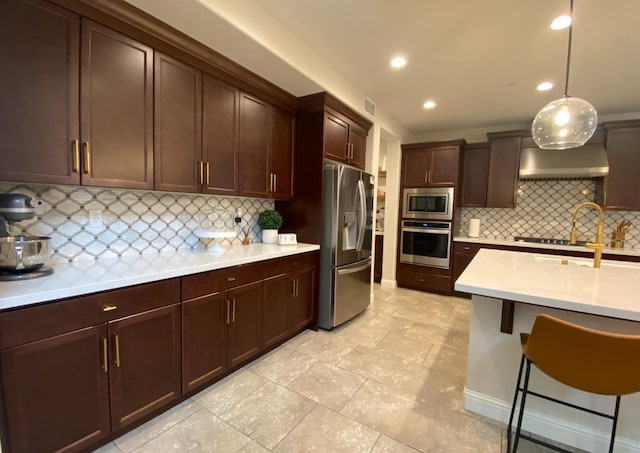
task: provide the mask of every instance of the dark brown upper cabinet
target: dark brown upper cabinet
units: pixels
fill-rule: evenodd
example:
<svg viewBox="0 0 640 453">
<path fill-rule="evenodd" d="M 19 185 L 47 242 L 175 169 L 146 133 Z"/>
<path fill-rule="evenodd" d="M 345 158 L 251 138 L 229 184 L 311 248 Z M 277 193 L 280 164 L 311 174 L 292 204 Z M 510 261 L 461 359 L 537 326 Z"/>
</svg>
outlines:
<svg viewBox="0 0 640 453">
<path fill-rule="evenodd" d="M 608 210 L 636 211 L 640 210 L 640 121 L 623 121 L 604 123 L 604 127 L 606 131 L 606 147 L 609 164 L 609 174 L 604 178 L 600 201 L 603 207 Z"/>
<path fill-rule="evenodd" d="M 239 195 L 248 197 L 271 198 L 286 200 L 291 199 L 293 195 L 292 171 L 293 167 L 293 116 L 252 95 L 241 93 L 240 98 L 239 143 Z"/>
<path fill-rule="evenodd" d="M 514 131 L 512 132 L 500 132 L 487 134 L 490 146 L 490 151 L 487 192 L 487 207 L 510 208 L 516 208 L 518 182 L 519 178 L 520 152 L 523 131 Z"/>
<path fill-rule="evenodd" d="M 212 194 L 229 195 L 236 195 L 238 191 L 238 168 L 239 90 L 233 86 L 206 73 L 203 77 L 202 147 L 202 161 L 206 163 L 203 192 Z"/>
<path fill-rule="evenodd" d="M 3 85 L 0 96 L 0 147 L 3 157 L 0 167 L 0 179 L 29 182 L 75 184 L 142 189 L 153 188 L 152 49 L 117 32 L 45 2 L 16 0 L 3 3 L 0 18 L 0 54 L 3 62 L 1 72 Z"/>
<path fill-rule="evenodd" d="M 464 143 L 463 139 L 446 142 L 406 144 L 402 146 L 402 187 L 424 187 L 457 186 L 458 180 L 461 147 Z"/>
<path fill-rule="evenodd" d="M 486 207 L 490 153 L 490 148 L 488 143 L 477 143 L 475 144 L 468 144 L 464 146 L 462 154 L 462 175 L 459 206 L 464 207 Z"/>
<path fill-rule="evenodd" d="M 367 131 L 349 118 L 327 107 L 324 116 L 324 153 L 325 157 L 354 166 L 364 170 L 366 159 L 366 143 Z"/>
<path fill-rule="evenodd" d="M 14 0 L 1 3 L 0 12 L 0 78 L 2 82 L 0 92 L 0 180 L 64 184 L 79 184 L 80 177 L 74 157 L 74 146 L 79 138 L 79 82 L 80 20 L 78 15 L 47 2 L 37 0 L 27 1 Z"/>
<path fill-rule="evenodd" d="M 155 189 L 160 190 L 186 192 L 200 192 L 204 182 L 206 172 L 202 158 L 202 72 L 182 62 L 156 51 L 155 63 Z"/>
<path fill-rule="evenodd" d="M 81 181 L 83 185 L 145 189 L 153 189 L 153 52 L 151 48 L 97 23 L 82 19 L 81 89 Z"/>
</svg>

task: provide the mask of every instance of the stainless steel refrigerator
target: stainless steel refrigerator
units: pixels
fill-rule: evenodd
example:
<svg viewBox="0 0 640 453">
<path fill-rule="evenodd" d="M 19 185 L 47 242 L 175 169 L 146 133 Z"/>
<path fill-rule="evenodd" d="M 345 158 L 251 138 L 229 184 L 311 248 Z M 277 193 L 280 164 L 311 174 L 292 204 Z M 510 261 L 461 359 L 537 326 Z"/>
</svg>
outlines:
<svg viewBox="0 0 640 453">
<path fill-rule="evenodd" d="M 373 176 L 360 170 L 341 164 L 325 161 L 323 179 L 322 234 L 320 270 L 319 326 L 329 330 L 351 319 L 366 309 L 370 302 L 371 284 L 371 255 L 373 231 Z"/>
</svg>

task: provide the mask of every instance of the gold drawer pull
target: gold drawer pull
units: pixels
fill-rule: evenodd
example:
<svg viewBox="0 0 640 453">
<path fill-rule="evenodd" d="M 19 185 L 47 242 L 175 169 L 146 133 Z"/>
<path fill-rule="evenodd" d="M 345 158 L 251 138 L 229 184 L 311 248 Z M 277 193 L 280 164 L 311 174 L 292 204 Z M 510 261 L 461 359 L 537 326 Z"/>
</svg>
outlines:
<svg viewBox="0 0 640 453">
<path fill-rule="evenodd" d="M 227 299 L 226 302 L 226 324 L 229 325 L 230 323 L 230 303 L 231 303 L 230 299 Z"/>
<path fill-rule="evenodd" d="M 236 313 L 236 299 L 234 298 L 232 298 L 233 307 L 232 310 L 232 322 L 235 323 Z"/>
<path fill-rule="evenodd" d="M 107 312 L 112 311 L 117 309 L 117 306 L 113 305 L 105 305 L 107 306 L 103 306 L 102 309 L 103 312 Z"/>
<path fill-rule="evenodd" d="M 85 159 L 83 172 L 88 175 L 91 171 L 91 155 L 90 142 L 88 141 L 84 143 Z"/>
<path fill-rule="evenodd" d="M 115 336 L 115 353 L 116 351 L 115 363 L 117 367 L 120 367 L 120 359 L 119 336 L 117 333 Z"/>
<path fill-rule="evenodd" d="M 108 347 L 107 338 L 102 338 L 103 345 L 103 363 L 102 367 L 106 374 L 108 371 Z"/>
<path fill-rule="evenodd" d="M 73 139 L 73 154 L 72 171 L 73 173 L 77 173 L 79 172 L 80 162 L 80 157 L 79 140 L 75 139 L 74 141 Z"/>
<path fill-rule="evenodd" d="M 228 282 L 232 282 L 236 280 L 236 277 L 228 277 Z"/>
</svg>

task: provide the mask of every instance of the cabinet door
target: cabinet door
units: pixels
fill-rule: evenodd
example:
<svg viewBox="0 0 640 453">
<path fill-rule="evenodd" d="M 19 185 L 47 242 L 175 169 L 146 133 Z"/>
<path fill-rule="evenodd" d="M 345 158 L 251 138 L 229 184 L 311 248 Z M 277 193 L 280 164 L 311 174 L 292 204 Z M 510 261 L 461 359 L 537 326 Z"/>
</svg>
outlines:
<svg viewBox="0 0 640 453">
<path fill-rule="evenodd" d="M 489 167 L 490 150 L 487 144 L 487 148 L 481 148 L 465 149 L 463 153 L 462 164 L 462 177 L 460 207 L 485 207 L 486 203 Z"/>
<path fill-rule="evenodd" d="M 2 84 L 0 98 L 0 180 L 61 184 L 79 184 L 80 178 L 76 167 L 74 172 L 74 155 L 73 142 L 79 139 L 79 16 L 45 1 L 33 0 L 29 1 L 13 0 L 2 3 L 0 18 L 0 78 Z"/>
<path fill-rule="evenodd" d="M 365 169 L 366 159 L 366 147 L 367 131 L 351 123 L 349 131 L 349 142 L 351 149 L 351 157 L 349 160 L 349 164 L 361 169 Z"/>
<path fill-rule="evenodd" d="M 229 195 L 236 195 L 238 191 L 238 128 L 239 110 L 238 106 L 239 92 L 236 88 L 210 75 L 205 73 L 203 77 L 202 160 L 207 163 L 205 183 L 203 192 L 212 194 Z"/>
<path fill-rule="evenodd" d="M 226 338 L 227 334 L 225 321 L 226 311 L 226 299 L 223 294 L 218 293 L 187 301 L 182 304 L 182 334 L 183 338 L 182 351 L 183 362 L 182 373 L 182 392 L 184 393 L 210 382 L 226 372 Z"/>
<path fill-rule="evenodd" d="M 2 351 L 2 371 L 10 451 L 17 453 L 25 452 L 80 451 L 110 434 L 108 374 L 105 369 L 106 353 L 103 343 L 107 337 L 107 327 L 103 324 L 16 347 Z"/>
<path fill-rule="evenodd" d="M 180 305 L 177 304 L 109 322 L 110 356 L 110 377 L 112 430 L 117 430 L 153 412 L 179 396 L 181 388 L 181 370 L 180 347 L 181 338 Z"/>
<path fill-rule="evenodd" d="M 256 282 L 233 289 L 228 292 L 227 306 L 230 319 L 228 329 L 228 360 L 229 368 L 233 368 L 249 360 L 260 352 L 262 339 L 262 316 L 263 282 Z"/>
<path fill-rule="evenodd" d="M 202 175 L 200 165 L 202 152 L 201 139 L 201 123 L 202 101 L 201 71 L 156 51 L 155 63 L 155 189 L 160 190 L 186 192 L 199 192 Z"/>
<path fill-rule="evenodd" d="M 153 49 L 96 23 L 82 19 L 81 88 L 81 131 L 83 162 L 82 167 L 82 185 L 143 189 L 153 189 Z"/>
<path fill-rule="evenodd" d="M 487 192 L 487 207 L 516 208 L 518 176 L 519 172 L 520 150 L 521 137 L 506 137 L 500 138 L 492 139 L 490 143 L 490 151 L 489 174 Z"/>
<path fill-rule="evenodd" d="M 430 149 L 431 156 L 431 160 L 429 168 L 429 172 L 428 185 L 433 186 L 455 186 L 458 181 L 460 146 L 442 146 L 436 147 Z"/>
<path fill-rule="evenodd" d="M 270 159 L 271 169 L 270 173 L 274 175 L 271 190 L 271 197 L 280 200 L 290 200 L 293 196 L 293 146 L 294 120 L 292 115 L 277 108 L 272 108 L 272 131 L 271 154 Z"/>
<path fill-rule="evenodd" d="M 295 281 L 289 274 L 280 274 L 280 275 L 268 278 L 264 282 L 263 336 L 263 347 L 267 348 L 285 339 L 289 334 L 289 323 L 288 319 L 289 315 L 290 303 L 294 295 Z"/>
<path fill-rule="evenodd" d="M 329 112 L 325 112 L 324 117 L 324 156 L 337 161 L 347 163 L 347 146 L 349 138 L 349 125 L 344 121 Z"/>
<path fill-rule="evenodd" d="M 289 317 L 290 329 L 292 333 L 309 326 L 313 322 L 314 314 L 316 286 L 316 268 L 311 268 L 299 271 L 295 275 L 295 292 L 289 310 Z"/>
<path fill-rule="evenodd" d="M 604 179 L 604 201 L 603 206 L 610 210 L 616 210 L 633 211 L 640 210 L 640 156 L 639 152 L 640 146 L 640 127 L 629 127 L 631 128 L 608 129 L 606 146 L 609 165 L 609 174 Z"/>
<path fill-rule="evenodd" d="M 404 150 L 402 153 L 402 187 L 423 187 L 427 185 L 430 156 L 429 148 L 422 149 L 418 149 Z"/>
<path fill-rule="evenodd" d="M 243 93 L 240 98 L 239 157 L 239 195 L 250 197 L 260 197 L 265 198 L 269 197 L 269 177 L 268 173 L 269 165 L 269 107 L 266 102 Z"/>
</svg>

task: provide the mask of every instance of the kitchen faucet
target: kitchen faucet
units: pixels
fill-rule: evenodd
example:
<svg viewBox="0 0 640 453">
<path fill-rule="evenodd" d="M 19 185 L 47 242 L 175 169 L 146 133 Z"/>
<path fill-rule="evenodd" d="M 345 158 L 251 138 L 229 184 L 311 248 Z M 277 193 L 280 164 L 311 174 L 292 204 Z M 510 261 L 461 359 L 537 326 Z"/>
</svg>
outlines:
<svg viewBox="0 0 640 453">
<path fill-rule="evenodd" d="M 570 244 L 576 244 L 577 234 L 576 226 L 577 216 L 580 210 L 587 208 L 595 209 L 598 213 L 598 222 L 597 226 L 596 239 L 595 243 L 587 242 L 584 246 L 594 250 L 594 268 L 600 268 L 603 246 L 604 248 L 603 239 L 603 212 L 601 207 L 595 203 L 591 202 L 585 202 L 578 205 L 573 215 L 572 223 L 572 227 L 570 235 Z"/>
</svg>

